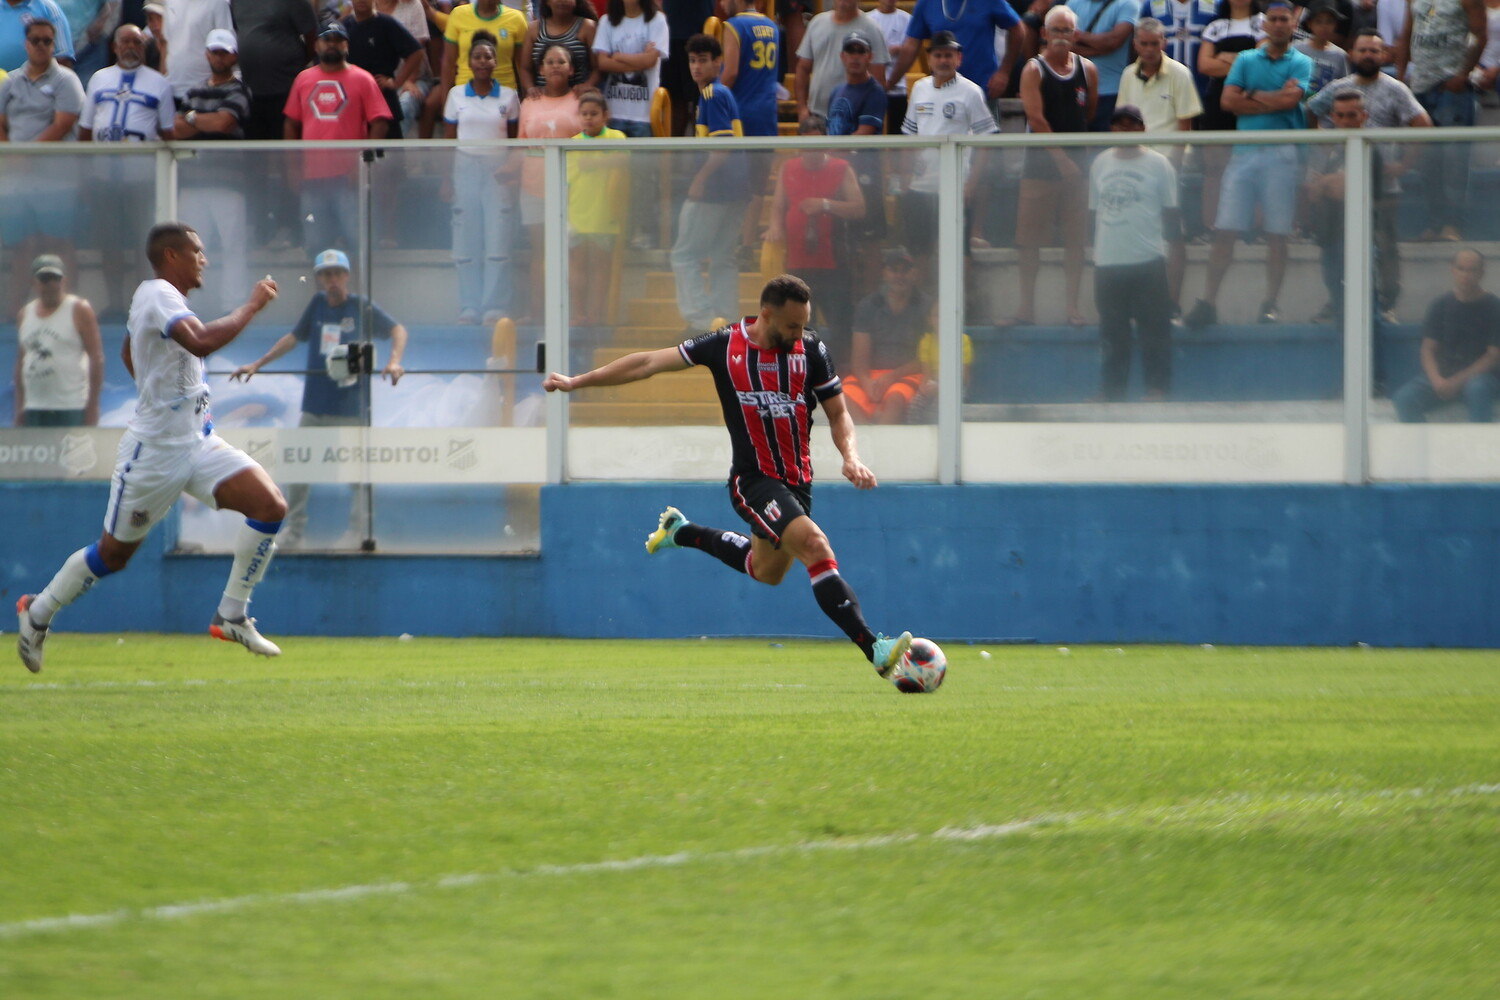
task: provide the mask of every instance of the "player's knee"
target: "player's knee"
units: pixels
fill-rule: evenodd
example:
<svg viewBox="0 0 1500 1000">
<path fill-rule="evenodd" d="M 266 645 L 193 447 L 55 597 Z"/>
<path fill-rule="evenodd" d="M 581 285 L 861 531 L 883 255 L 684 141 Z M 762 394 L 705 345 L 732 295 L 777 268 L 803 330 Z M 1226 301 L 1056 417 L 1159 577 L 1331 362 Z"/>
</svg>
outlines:
<svg viewBox="0 0 1500 1000">
<path fill-rule="evenodd" d="M 834 559 L 835 555 L 827 536 L 820 530 L 815 529 L 803 539 L 799 554 L 803 562 L 809 565 L 827 560 Z"/>
<path fill-rule="evenodd" d="M 268 522 L 279 522 L 285 519 L 288 512 L 288 504 L 280 490 L 274 486 L 269 493 L 259 504 L 260 513 L 249 515 L 256 520 Z"/>
<path fill-rule="evenodd" d="M 97 545 L 97 550 L 99 558 L 110 573 L 116 573 L 126 568 L 138 546 L 133 544 L 122 543 L 106 535 Z"/>
</svg>

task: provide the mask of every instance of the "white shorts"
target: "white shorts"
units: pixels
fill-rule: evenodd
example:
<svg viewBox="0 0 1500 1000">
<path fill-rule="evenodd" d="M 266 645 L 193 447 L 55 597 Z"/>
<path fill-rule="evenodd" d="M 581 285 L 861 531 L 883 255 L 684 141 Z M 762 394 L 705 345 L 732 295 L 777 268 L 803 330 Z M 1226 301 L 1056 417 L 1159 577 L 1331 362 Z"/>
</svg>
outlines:
<svg viewBox="0 0 1500 1000">
<path fill-rule="evenodd" d="M 244 469 L 257 466 L 252 458 L 214 434 L 188 443 L 168 444 L 143 442 L 127 430 L 121 439 L 111 483 L 110 497 L 104 520 L 104 531 L 121 542 L 135 542 L 144 538 L 154 524 L 165 517 L 180 495 L 186 493 L 217 510 L 217 502 L 212 494 L 219 484 Z"/>
</svg>

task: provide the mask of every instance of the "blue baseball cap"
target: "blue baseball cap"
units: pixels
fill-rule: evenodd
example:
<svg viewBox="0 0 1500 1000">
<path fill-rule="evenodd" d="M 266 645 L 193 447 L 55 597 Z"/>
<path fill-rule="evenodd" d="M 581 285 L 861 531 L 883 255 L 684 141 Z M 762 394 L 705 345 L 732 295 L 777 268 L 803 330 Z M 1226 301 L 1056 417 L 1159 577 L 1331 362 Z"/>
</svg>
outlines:
<svg viewBox="0 0 1500 1000">
<path fill-rule="evenodd" d="M 349 258 L 344 252 L 336 249 L 327 249 L 317 255 L 314 262 L 314 273 L 328 269 L 337 268 L 347 271 L 351 270 Z"/>
</svg>

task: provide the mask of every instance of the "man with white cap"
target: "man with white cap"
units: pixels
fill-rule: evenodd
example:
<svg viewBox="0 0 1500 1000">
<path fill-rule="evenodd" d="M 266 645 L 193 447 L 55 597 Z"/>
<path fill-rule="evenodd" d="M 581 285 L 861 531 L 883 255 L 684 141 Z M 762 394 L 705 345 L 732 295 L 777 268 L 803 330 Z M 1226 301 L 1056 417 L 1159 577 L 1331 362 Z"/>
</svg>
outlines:
<svg viewBox="0 0 1500 1000">
<path fill-rule="evenodd" d="M 97 424 L 104 366 L 102 343 L 94 311 L 88 301 L 67 292 L 63 260 L 57 256 L 44 253 L 31 262 L 35 297 L 22 308 L 18 317 L 18 346 L 15 368 L 15 426 L 92 426 Z"/>
<path fill-rule="evenodd" d="M 246 254 L 247 210 L 245 191 L 253 187 L 246 172 L 263 166 L 240 157 L 211 155 L 184 162 L 180 169 L 181 215 L 194 220 L 206 245 L 222 263 L 219 274 L 209 280 L 209 291 L 217 294 L 219 305 L 226 310 L 237 302 L 250 281 Z M 234 31 L 216 28 L 208 34 L 206 48 L 209 76 L 188 92 L 174 120 L 173 137 L 193 141 L 245 139 L 245 126 L 251 114 L 252 93 L 237 73 L 238 45 Z"/>
<path fill-rule="evenodd" d="M 231 378 L 247 380 L 268 364 L 293 350 L 300 343 L 307 343 L 306 370 L 319 373 L 305 375 L 300 426 L 307 427 L 368 426 L 370 413 L 370 385 L 367 379 L 336 381 L 326 373 L 328 356 L 341 345 L 356 344 L 378 338 L 390 340 L 390 356 L 382 371 L 394 386 L 405 373 L 401 363 L 407 339 L 407 330 L 371 299 L 349 292 L 350 262 L 345 252 L 328 248 L 315 256 L 314 275 L 318 288 L 293 330 L 282 336 L 257 362 L 238 367 Z M 287 486 L 288 511 L 279 545 L 287 549 L 297 547 L 306 529 L 309 488 L 305 483 Z M 350 544 L 363 544 L 371 537 L 366 487 L 353 491 L 348 538 Z"/>
<path fill-rule="evenodd" d="M 220 28 L 232 30 L 234 26 L 228 0 L 165 0 L 164 37 L 168 45 L 166 77 L 171 81 L 175 97 L 180 101 L 209 72 L 204 54 L 208 32 Z"/>
<path fill-rule="evenodd" d="M 145 35 L 139 27 L 125 23 L 114 32 L 115 64 L 99 70 L 90 80 L 79 124 L 79 141 L 130 143 L 171 138 L 175 106 L 171 85 L 163 75 L 145 66 Z M 98 241 L 106 290 L 105 322 L 121 323 L 125 318 L 127 277 L 137 252 L 135 235 L 150 225 L 155 171 L 153 160 L 145 155 L 90 159 L 93 238 Z"/>
</svg>

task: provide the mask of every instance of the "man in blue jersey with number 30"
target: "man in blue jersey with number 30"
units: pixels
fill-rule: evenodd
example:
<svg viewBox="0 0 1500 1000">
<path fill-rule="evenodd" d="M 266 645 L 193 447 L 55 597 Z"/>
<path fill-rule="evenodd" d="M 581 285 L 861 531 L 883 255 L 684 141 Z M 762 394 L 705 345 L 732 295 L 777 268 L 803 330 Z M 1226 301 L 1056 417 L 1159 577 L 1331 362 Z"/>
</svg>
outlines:
<svg viewBox="0 0 1500 1000">
<path fill-rule="evenodd" d="M 778 24 L 759 10 L 764 0 L 727 0 L 726 9 L 731 16 L 725 21 L 721 41 L 725 64 L 719 80 L 734 96 L 745 136 L 774 136 L 778 134 L 778 111 L 777 88 L 781 30 Z M 749 247 L 755 243 L 762 214 L 762 201 L 766 193 L 773 153 L 747 153 L 750 193 L 741 227 L 741 246 Z"/>
</svg>

